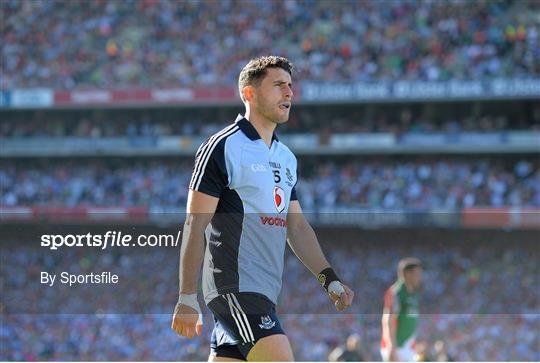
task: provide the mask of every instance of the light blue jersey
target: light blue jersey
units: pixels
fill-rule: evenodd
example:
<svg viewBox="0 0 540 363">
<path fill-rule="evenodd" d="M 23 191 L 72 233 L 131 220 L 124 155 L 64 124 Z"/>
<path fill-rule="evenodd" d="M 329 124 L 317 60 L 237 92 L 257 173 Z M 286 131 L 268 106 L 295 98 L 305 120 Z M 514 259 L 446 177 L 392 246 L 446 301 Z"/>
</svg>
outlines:
<svg viewBox="0 0 540 363">
<path fill-rule="evenodd" d="M 284 254 L 287 232 L 287 219 L 288 207 L 291 200 L 296 200 L 295 186 L 297 181 L 297 162 L 293 153 L 273 135 L 271 148 L 266 145 L 256 130 L 247 119 L 239 115 L 235 122 L 212 136 L 198 149 L 190 189 L 220 198 L 215 214 L 206 230 L 207 245 L 205 252 L 203 270 L 203 290 L 205 302 L 208 303 L 219 295 L 238 292 L 254 292 L 263 294 L 275 304 L 281 289 Z"/>
</svg>

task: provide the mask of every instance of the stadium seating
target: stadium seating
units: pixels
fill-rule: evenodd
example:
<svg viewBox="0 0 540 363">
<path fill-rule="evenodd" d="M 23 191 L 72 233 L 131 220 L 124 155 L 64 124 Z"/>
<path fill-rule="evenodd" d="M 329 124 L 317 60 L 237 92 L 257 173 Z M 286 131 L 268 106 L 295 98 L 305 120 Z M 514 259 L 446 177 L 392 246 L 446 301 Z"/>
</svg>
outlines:
<svg viewBox="0 0 540 363">
<path fill-rule="evenodd" d="M 82 3 L 39 0 L 5 1 L 1 11 L 4 19 L 8 19 L 2 27 L 2 56 L 4 60 L 1 88 L 51 87 L 56 89 L 166 86 L 207 84 L 230 85 L 237 80 L 236 66 L 240 69 L 245 60 L 262 53 L 278 53 L 296 59 L 300 78 L 309 80 L 358 81 L 406 79 L 417 80 L 480 79 L 490 77 L 527 77 L 540 75 L 540 63 L 538 55 L 538 26 L 533 15 L 539 10 L 537 1 L 441 2 L 346 2 L 274 1 L 230 2 L 139 1 Z M 274 15 L 254 21 L 261 12 Z M 194 22 L 193 14 L 206 14 Z"/>
<path fill-rule="evenodd" d="M 299 173 L 298 192 L 305 210 L 313 212 L 329 207 L 400 208 L 436 208 L 452 210 L 469 207 L 540 207 L 540 171 L 538 163 L 529 159 L 504 161 L 486 158 L 472 161 L 457 158 L 440 161 L 418 157 L 397 162 L 389 160 L 366 160 L 362 162 L 337 163 L 331 158 L 304 161 Z M 118 160 L 114 163 L 103 158 L 79 163 L 72 161 L 29 163 L 4 162 L 0 171 L 0 184 L 3 190 L 1 202 L 5 206 L 61 205 L 66 206 L 82 205 L 127 207 L 138 206 L 163 207 L 179 207 L 185 205 L 187 191 L 192 170 L 191 160 L 177 161 Z"/>
</svg>

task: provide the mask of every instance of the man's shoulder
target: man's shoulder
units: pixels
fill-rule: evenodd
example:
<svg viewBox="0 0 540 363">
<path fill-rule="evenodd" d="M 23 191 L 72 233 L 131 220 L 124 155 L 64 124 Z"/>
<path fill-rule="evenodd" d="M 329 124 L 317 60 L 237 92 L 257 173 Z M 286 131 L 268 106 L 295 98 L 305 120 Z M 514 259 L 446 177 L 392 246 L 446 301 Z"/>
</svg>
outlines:
<svg viewBox="0 0 540 363">
<path fill-rule="evenodd" d="M 279 147 L 281 148 L 281 152 L 288 157 L 296 161 L 296 157 L 295 155 L 290 149 L 287 145 L 280 141 L 279 142 Z"/>
<path fill-rule="evenodd" d="M 237 123 L 232 123 L 227 125 L 220 130 L 209 136 L 205 141 L 206 142 L 219 139 L 220 140 L 226 139 L 232 135 L 238 132 L 240 129 Z"/>
<path fill-rule="evenodd" d="M 223 150 L 225 143 L 231 136 L 236 134 L 240 130 L 237 124 L 235 123 L 228 125 L 222 129 L 215 133 L 207 137 L 202 143 L 199 148 L 198 153 L 203 152 L 207 152 L 207 150 L 215 150 L 216 148 L 219 150 Z"/>
<path fill-rule="evenodd" d="M 387 289 L 387 293 L 390 294 L 395 295 L 393 296 L 399 295 L 402 293 L 403 289 L 403 283 L 400 281 L 396 281 Z"/>
</svg>

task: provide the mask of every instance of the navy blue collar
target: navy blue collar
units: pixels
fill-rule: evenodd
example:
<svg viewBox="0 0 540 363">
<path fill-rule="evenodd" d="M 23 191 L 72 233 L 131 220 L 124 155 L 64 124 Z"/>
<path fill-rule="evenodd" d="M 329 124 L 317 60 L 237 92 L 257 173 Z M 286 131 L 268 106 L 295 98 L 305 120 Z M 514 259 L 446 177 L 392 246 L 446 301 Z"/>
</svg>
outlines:
<svg viewBox="0 0 540 363">
<path fill-rule="evenodd" d="M 243 116 L 239 114 L 236 120 L 235 121 L 238 125 L 241 130 L 249 139 L 253 141 L 257 140 L 261 138 L 259 134 L 252 124 Z M 272 141 L 279 141 L 275 132 L 274 132 L 272 136 Z"/>
</svg>

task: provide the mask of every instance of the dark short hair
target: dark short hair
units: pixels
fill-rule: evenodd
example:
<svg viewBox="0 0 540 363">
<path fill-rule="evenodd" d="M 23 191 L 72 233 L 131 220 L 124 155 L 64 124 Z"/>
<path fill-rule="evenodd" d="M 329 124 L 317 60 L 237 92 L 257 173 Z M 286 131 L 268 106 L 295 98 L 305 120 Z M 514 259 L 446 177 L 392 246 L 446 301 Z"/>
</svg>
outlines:
<svg viewBox="0 0 540 363">
<path fill-rule="evenodd" d="M 417 258 L 411 257 L 407 257 L 399 261 L 398 266 L 397 272 L 399 277 L 403 279 L 405 272 L 410 271 L 418 267 L 422 267 L 422 265 L 421 261 Z"/>
<path fill-rule="evenodd" d="M 288 59 L 278 56 L 262 56 L 260 57 L 251 59 L 243 68 L 239 76 L 238 83 L 238 87 L 241 99 L 243 100 L 242 89 L 249 85 L 258 85 L 265 75 L 268 68 L 280 68 L 288 72 L 292 77 L 294 66 Z"/>
</svg>

